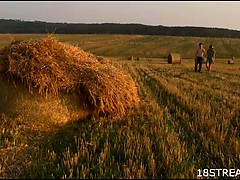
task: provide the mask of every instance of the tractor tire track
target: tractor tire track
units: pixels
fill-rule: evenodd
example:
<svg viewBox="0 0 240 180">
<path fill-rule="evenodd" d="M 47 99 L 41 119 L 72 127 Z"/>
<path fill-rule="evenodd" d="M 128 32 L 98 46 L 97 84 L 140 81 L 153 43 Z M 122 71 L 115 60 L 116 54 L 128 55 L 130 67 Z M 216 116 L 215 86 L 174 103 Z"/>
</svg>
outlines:
<svg viewBox="0 0 240 180">
<path fill-rule="evenodd" d="M 189 169 L 183 166 L 182 161 L 191 161 L 192 156 L 189 156 L 189 153 L 185 143 L 181 143 L 180 138 L 178 132 L 172 131 L 172 128 L 170 124 L 169 125 L 170 121 L 167 117 L 171 116 L 168 110 L 166 112 L 166 108 L 160 108 L 159 104 L 156 99 L 155 95 L 149 86 L 146 86 L 145 82 L 141 79 L 143 79 L 137 68 L 129 64 L 124 67 L 132 75 L 139 87 L 145 93 L 141 93 L 142 99 L 149 102 L 156 104 L 156 112 L 149 117 L 146 121 L 154 122 L 155 126 L 152 130 L 150 138 L 152 142 L 152 148 L 154 151 L 154 155 L 158 171 L 158 175 L 157 177 L 161 178 L 165 178 L 169 177 L 178 178 L 183 176 L 191 178 L 195 177 L 193 173 L 189 173 Z M 170 163 L 172 158 L 176 158 L 175 163 Z M 156 115 L 163 113 L 164 117 Z M 189 162 L 190 166 L 195 166 L 190 163 Z M 162 109 L 160 110 L 157 109 Z M 177 173 L 172 173 L 175 172 Z"/>
</svg>

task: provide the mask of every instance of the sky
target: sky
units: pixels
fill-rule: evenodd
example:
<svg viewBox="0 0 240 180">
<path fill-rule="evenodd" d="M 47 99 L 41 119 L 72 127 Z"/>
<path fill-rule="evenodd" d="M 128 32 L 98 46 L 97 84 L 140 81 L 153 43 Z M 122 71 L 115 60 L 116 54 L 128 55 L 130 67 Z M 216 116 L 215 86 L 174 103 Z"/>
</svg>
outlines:
<svg viewBox="0 0 240 180">
<path fill-rule="evenodd" d="M 206 27 L 223 28 L 240 31 L 240 7 L 240 1 L 0 1 L 0 19 L 15 19 L 27 21 L 63 22 L 68 23 L 119 23 L 123 24 L 130 23 L 135 23 L 158 26 L 158 25 L 169 26 L 185 26 Z"/>
</svg>

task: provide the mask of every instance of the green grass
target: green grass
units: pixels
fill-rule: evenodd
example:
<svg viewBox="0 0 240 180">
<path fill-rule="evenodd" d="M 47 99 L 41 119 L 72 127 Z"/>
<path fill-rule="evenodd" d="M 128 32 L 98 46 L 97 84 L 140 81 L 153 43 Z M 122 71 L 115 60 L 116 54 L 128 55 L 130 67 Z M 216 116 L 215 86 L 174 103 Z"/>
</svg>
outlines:
<svg viewBox="0 0 240 180">
<path fill-rule="evenodd" d="M 217 58 L 210 72 L 206 72 L 204 64 L 201 73 L 194 73 L 194 61 L 190 59 L 183 59 L 181 64 L 168 64 L 163 59 L 151 58 L 161 51 L 156 51 L 158 42 L 163 39 L 172 45 L 175 38 L 178 45 L 175 49 L 187 50 L 193 44 L 197 43 L 201 38 L 194 38 L 188 42 L 189 38 L 165 37 L 157 36 L 156 39 L 150 36 L 94 35 L 59 35 L 62 41 L 72 43 L 81 42 L 84 47 L 99 55 L 107 54 L 114 62 L 130 73 L 136 83 L 141 100 L 139 109 L 130 111 L 127 116 L 122 119 L 111 119 L 94 117 L 81 120 L 62 125 L 30 119 L 1 114 L 0 119 L 0 178 L 46 178 L 53 179 L 62 178 L 66 179 L 75 178 L 157 178 L 161 179 L 172 178 L 197 178 L 197 169 L 210 168 L 240 169 L 240 138 L 239 134 L 240 102 L 240 62 L 237 58 L 234 64 L 228 66 L 227 59 Z M 149 52 L 149 57 L 138 60 L 130 61 L 117 53 L 123 53 L 126 57 L 130 51 L 136 53 L 141 50 L 142 54 Z M 221 43 L 229 43 L 224 39 L 212 39 L 216 44 L 219 48 Z M 113 46 L 113 38 L 120 39 L 116 46 Z M 229 39 L 230 43 L 237 44 L 239 40 Z M 130 49 L 129 42 L 134 48 Z"/>
</svg>

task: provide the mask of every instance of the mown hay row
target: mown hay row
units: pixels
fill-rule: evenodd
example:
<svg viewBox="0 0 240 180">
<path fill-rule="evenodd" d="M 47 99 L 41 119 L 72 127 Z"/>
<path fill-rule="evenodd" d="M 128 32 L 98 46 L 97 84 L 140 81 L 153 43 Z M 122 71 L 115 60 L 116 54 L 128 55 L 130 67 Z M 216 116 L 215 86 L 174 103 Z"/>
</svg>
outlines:
<svg viewBox="0 0 240 180">
<path fill-rule="evenodd" d="M 80 100 L 82 105 L 86 106 L 92 114 L 100 115 L 104 116 L 108 115 L 121 117 L 125 115 L 128 109 L 136 106 L 139 102 L 139 98 L 135 84 L 130 75 L 108 63 L 103 63 L 99 62 L 97 57 L 80 49 L 80 48 L 59 42 L 52 36 L 49 36 L 41 40 L 15 41 L 0 50 L 0 72 L 3 79 L 11 79 L 22 84 L 32 95 L 36 94 L 36 90 L 43 97 L 47 98 L 52 95 L 59 96 L 59 92 L 64 92 L 70 94 L 77 94 Z"/>
</svg>

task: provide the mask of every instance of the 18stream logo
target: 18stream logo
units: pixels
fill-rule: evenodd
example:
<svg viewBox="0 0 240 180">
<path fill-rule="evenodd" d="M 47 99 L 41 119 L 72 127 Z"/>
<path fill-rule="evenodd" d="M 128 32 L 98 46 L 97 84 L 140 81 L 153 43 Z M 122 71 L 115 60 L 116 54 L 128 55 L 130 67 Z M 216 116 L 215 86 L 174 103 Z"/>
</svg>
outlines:
<svg viewBox="0 0 240 180">
<path fill-rule="evenodd" d="M 204 170 L 198 169 L 197 177 L 217 177 L 215 176 L 220 177 L 235 177 L 239 176 L 240 178 L 240 169 L 202 169 Z"/>
</svg>

